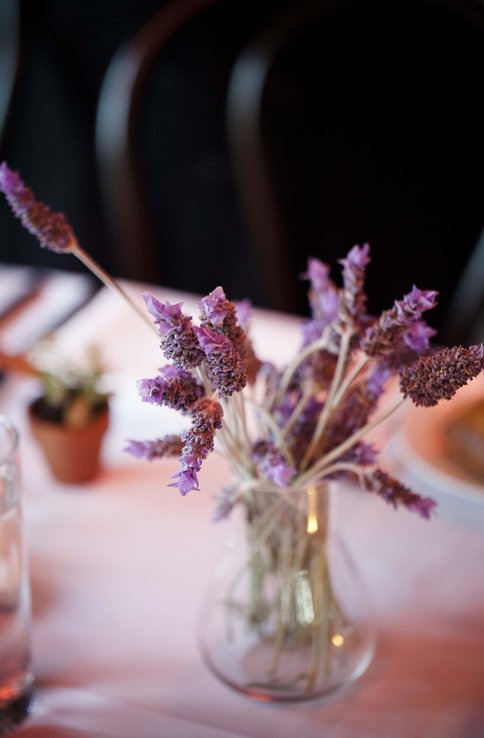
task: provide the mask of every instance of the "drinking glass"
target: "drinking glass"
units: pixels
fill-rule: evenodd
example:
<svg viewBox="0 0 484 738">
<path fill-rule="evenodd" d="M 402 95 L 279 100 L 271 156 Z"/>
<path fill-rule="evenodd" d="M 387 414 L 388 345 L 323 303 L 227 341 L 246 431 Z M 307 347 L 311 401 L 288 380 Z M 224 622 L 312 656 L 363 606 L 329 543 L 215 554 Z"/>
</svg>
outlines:
<svg viewBox="0 0 484 738">
<path fill-rule="evenodd" d="M 33 681 L 33 675 L 30 668 L 31 649 L 30 644 L 31 618 L 30 589 L 26 545 L 21 506 L 21 492 L 18 461 L 18 432 L 12 423 L 5 417 L 0 414 L 0 733 L 5 734 L 10 726 L 14 727 L 28 712 Z"/>
</svg>

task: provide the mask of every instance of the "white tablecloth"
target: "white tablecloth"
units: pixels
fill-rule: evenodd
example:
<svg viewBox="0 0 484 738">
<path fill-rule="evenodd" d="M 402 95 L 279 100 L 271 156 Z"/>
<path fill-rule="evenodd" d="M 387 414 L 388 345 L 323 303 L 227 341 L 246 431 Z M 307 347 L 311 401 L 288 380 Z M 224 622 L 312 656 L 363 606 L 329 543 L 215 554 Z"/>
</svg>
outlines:
<svg viewBox="0 0 484 738">
<path fill-rule="evenodd" d="M 396 512 L 379 499 L 348 489 L 340 505 L 340 524 L 372 597 L 379 631 L 377 652 L 367 672 L 356 683 L 324 700 L 288 705 L 255 703 L 219 683 L 202 662 L 196 639 L 199 603 L 231 523 L 210 523 L 213 497 L 229 474 L 223 457 L 212 455 L 201 473 L 201 491 L 183 498 L 166 484 L 177 467 L 176 460 L 149 464 L 122 453 L 126 438 L 149 438 L 169 430 L 178 420 L 168 411 L 142 404 L 136 394 L 135 378 L 153 375 L 162 362 L 156 337 L 114 297 L 103 291 L 59 333 L 65 351 L 78 351 L 90 340 L 99 340 L 112 369 L 112 423 L 104 446 L 103 469 L 98 479 L 85 486 L 63 486 L 53 480 L 26 426 L 25 407 L 37 388 L 34 380 L 12 376 L 0 387 L 0 411 L 11 416 L 21 430 L 21 455 L 33 602 L 33 667 L 36 677 L 34 711 L 17 732 L 21 737 L 227 738 L 481 738 L 484 732 L 484 504 L 431 490 L 440 504 L 438 516 L 429 523 L 405 511 Z M 269 313 L 258 313 L 253 324 L 256 344 L 265 355 L 280 361 L 298 345 L 294 319 Z M 166 290 L 156 294 L 175 297 Z"/>
</svg>

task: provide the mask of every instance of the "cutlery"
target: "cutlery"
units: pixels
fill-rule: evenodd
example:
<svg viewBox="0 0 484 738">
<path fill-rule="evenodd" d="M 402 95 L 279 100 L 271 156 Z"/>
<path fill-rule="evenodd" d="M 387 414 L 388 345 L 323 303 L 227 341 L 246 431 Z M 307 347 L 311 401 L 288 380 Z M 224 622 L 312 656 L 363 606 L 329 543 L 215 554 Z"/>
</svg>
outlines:
<svg viewBox="0 0 484 738">
<path fill-rule="evenodd" d="M 51 334 L 69 320 L 95 296 L 100 288 L 100 284 L 89 275 L 51 270 L 44 270 L 39 273 L 26 273 L 24 277 L 16 277 L 18 291 L 11 289 L 11 295 L 4 300 L 4 312 L 0 303 L 0 367 L 5 371 L 25 372 L 30 373 L 34 371 L 27 357 L 28 352 L 39 342 Z M 3 267 L 0 271 L 0 286 L 4 278 Z M 30 294 L 26 294 L 27 286 L 30 282 L 31 288 Z"/>
</svg>

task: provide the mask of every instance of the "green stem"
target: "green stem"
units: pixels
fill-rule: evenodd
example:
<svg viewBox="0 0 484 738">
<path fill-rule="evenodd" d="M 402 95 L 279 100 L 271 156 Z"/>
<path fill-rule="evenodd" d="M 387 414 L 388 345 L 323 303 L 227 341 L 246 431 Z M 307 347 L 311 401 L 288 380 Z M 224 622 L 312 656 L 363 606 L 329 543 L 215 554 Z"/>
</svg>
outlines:
<svg viewBox="0 0 484 738">
<path fill-rule="evenodd" d="M 281 439 L 285 439 L 290 432 L 305 408 L 310 399 L 313 397 L 313 393 L 311 389 L 307 389 L 304 393 L 299 400 L 290 417 L 284 426 L 281 431 Z"/>
<path fill-rule="evenodd" d="M 115 294 L 121 297 L 142 319 L 158 336 L 158 331 L 149 317 L 120 285 L 117 281 L 110 276 L 93 258 L 82 249 L 80 245 L 76 242 L 72 249 L 72 253 L 109 289 Z"/>
<path fill-rule="evenodd" d="M 302 461 L 300 468 L 304 470 L 316 449 L 328 422 L 332 408 L 333 399 L 339 387 L 347 362 L 349 345 L 351 336 L 351 331 L 347 330 L 342 334 L 340 348 L 337 363 L 331 384 L 327 394 L 326 400 L 311 441 Z"/>
<path fill-rule="evenodd" d="M 241 431 L 245 444 L 246 449 L 252 448 L 252 444 L 248 432 L 246 412 L 245 403 L 243 392 L 239 392 L 233 396 L 234 402 L 234 408 L 237 412 L 238 417 L 240 424 Z"/>
<path fill-rule="evenodd" d="M 274 637 L 271 670 L 272 677 L 276 675 L 279 668 L 280 661 L 284 639 L 287 627 L 290 620 L 290 611 L 294 578 L 295 573 L 291 564 L 291 530 L 284 530 L 282 533 L 280 556 L 280 571 L 277 573 L 281 580 L 281 587 L 279 596 L 278 621 L 277 629 Z"/>
<path fill-rule="evenodd" d="M 286 368 L 282 377 L 279 389 L 274 402 L 280 402 L 285 395 L 292 378 L 296 370 L 304 360 L 314 352 L 318 350 L 323 349 L 327 346 L 327 337 L 328 333 L 326 330 L 320 339 L 310 344 L 299 352 L 295 360 L 292 361 Z"/>
<path fill-rule="evenodd" d="M 250 461 L 243 457 L 240 446 L 234 438 L 231 429 L 224 421 L 218 437 L 223 448 L 226 456 L 237 471 L 244 479 L 248 480 L 252 478 L 251 467 Z"/>
<path fill-rule="evenodd" d="M 334 460 L 347 451 L 357 443 L 368 433 L 373 430 L 388 417 L 392 414 L 405 402 L 405 398 L 399 398 L 387 408 L 382 411 L 373 421 L 371 421 L 357 431 L 343 442 L 330 451 L 312 467 L 299 477 L 294 480 L 294 484 L 298 486 L 303 486 L 316 479 L 321 472 L 326 470 L 326 467 Z"/>
<path fill-rule="evenodd" d="M 351 384 L 366 365 L 368 361 L 368 357 L 362 356 L 347 375 L 342 382 L 338 390 L 335 394 L 333 401 L 333 408 L 335 408 L 339 403 L 347 390 Z"/>
<path fill-rule="evenodd" d="M 295 460 L 289 447 L 282 436 L 281 429 L 277 424 L 272 416 L 268 411 L 252 402 L 251 400 L 247 400 L 255 407 L 257 414 L 274 436 L 276 445 L 284 456 L 289 465 L 295 468 Z"/>
</svg>

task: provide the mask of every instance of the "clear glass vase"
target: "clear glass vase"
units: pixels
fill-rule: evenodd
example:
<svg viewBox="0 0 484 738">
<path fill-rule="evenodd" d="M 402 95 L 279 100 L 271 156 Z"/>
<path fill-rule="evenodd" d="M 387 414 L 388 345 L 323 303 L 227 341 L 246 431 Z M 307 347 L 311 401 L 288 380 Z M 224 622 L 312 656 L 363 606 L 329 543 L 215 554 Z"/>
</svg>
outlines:
<svg viewBox="0 0 484 738">
<path fill-rule="evenodd" d="M 329 484 L 301 489 L 251 489 L 238 507 L 237 530 L 217 566 L 202 609 L 199 636 L 202 653 L 207 666 L 227 685 L 251 697 L 264 701 L 290 701 L 321 697 L 359 677 L 369 665 L 375 649 L 376 633 L 368 596 L 352 560 L 334 528 L 330 514 L 331 495 Z"/>
</svg>

